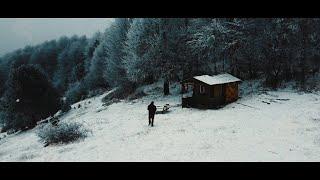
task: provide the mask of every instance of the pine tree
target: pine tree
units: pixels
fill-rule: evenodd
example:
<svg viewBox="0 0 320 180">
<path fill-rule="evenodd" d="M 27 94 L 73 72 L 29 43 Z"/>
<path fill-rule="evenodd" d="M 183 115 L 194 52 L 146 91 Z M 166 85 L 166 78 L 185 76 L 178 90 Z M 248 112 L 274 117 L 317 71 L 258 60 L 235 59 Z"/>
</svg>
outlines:
<svg viewBox="0 0 320 180">
<path fill-rule="evenodd" d="M 104 77 L 104 72 L 106 68 L 106 60 L 107 56 L 106 52 L 106 46 L 104 42 L 101 42 L 94 52 L 89 69 L 89 71 L 84 79 L 83 83 L 87 90 L 105 89 L 109 87 L 109 86 L 105 78 Z"/>
<path fill-rule="evenodd" d="M 114 22 L 109 29 L 107 36 L 105 40 L 107 55 L 106 70 L 104 74 L 106 79 L 111 86 L 119 86 L 125 84 L 127 80 L 125 70 L 125 68 L 122 61 L 123 61 L 124 57 L 124 50 L 125 42 L 127 38 L 127 33 L 130 26 L 130 20 L 127 18 L 116 18 Z"/>
<path fill-rule="evenodd" d="M 161 67 L 157 66 L 157 62 L 159 62 L 160 56 L 160 48 L 159 19 L 144 19 L 138 18 L 133 20 L 131 27 L 128 32 L 126 44 L 124 49 L 125 55 L 123 61 L 124 66 L 129 80 L 135 82 L 140 83 L 152 83 L 161 76 L 160 69 Z"/>
<path fill-rule="evenodd" d="M 6 129 L 17 129 L 30 128 L 35 126 L 37 121 L 47 117 L 55 114 L 59 110 L 61 106 L 60 101 L 60 97 L 58 93 L 54 88 L 43 71 L 39 67 L 32 65 L 23 65 L 18 68 L 12 69 L 7 82 L 5 95 L 4 96 L 3 105 L 5 108 L 6 117 L 5 121 L 5 125 Z"/>
</svg>

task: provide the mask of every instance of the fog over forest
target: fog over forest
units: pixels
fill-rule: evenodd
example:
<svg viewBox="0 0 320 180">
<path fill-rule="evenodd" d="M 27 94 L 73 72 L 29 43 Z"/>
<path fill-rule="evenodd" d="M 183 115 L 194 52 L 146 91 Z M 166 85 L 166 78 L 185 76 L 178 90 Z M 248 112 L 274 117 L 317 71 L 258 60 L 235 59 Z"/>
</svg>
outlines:
<svg viewBox="0 0 320 180">
<path fill-rule="evenodd" d="M 68 36 L 77 35 L 85 35 L 89 37 L 93 35 L 97 31 L 104 31 L 108 26 L 113 19 L 111 18 L 0 18 L 0 56 L 6 53 L 17 49 L 22 48 L 27 45 L 35 45 L 43 42 L 47 40 L 51 40 L 56 39 L 64 35 Z"/>
</svg>

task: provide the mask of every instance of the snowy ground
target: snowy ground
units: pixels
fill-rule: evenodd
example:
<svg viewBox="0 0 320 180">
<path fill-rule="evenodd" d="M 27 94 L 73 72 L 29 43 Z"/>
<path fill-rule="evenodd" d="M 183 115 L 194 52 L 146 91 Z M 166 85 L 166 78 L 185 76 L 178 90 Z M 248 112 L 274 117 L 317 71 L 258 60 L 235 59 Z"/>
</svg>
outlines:
<svg viewBox="0 0 320 180">
<path fill-rule="evenodd" d="M 169 113 L 155 115 L 155 127 L 147 127 L 147 106 L 153 99 L 157 105 L 163 105 L 167 103 L 174 105 L 181 104 L 179 95 L 164 97 L 155 94 L 130 102 L 123 101 L 106 107 L 102 106 L 101 96 L 82 101 L 82 108 L 72 110 L 61 120 L 70 122 L 74 121 L 79 122 L 92 131 L 91 135 L 85 139 L 71 144 L 43 147 L 35 133 L 36 129 L 14 135 L 10 135 L 0 140 L 0 161 L 320 161 L 320 94 L 300 94 L 290 91 L 269 91 L 265 93 L 244 96 L 235 103 L 230 104 L 220 110 L 204 110 L 181 108 L 181 106 L 173 107 Z M 88 100 L 92 103 L 84 105 Z"/>
</svg>

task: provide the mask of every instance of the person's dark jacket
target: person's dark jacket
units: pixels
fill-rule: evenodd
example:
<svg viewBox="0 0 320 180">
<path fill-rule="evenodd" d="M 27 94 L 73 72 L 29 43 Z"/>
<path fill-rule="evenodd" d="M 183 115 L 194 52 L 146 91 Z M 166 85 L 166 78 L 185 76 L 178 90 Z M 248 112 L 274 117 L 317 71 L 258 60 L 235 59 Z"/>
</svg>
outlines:
<svg viewBox="0 0 320 180">
<path fill-rule="evenodd" d="M 149 116 L 154 116 L 156 111 L 156 106 L 152 103 L 148 106 Z"/>
</svg>

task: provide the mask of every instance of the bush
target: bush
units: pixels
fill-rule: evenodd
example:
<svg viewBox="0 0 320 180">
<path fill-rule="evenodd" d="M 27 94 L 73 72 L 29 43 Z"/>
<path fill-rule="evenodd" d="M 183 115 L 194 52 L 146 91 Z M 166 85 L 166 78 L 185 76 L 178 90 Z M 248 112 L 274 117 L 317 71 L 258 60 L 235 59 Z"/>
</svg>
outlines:
<svg viewBox="0 0 320 180">
<path fill-rule="evenodd" d="M 140 90 L 142 91 L 138 91 L 133 94 L 129 96 L 129 100 L 132 100 L 141 98 L 147 95 L 147 94 L 143 92 L 145 91 Z"/>
<path fill-rule="evenodd" d="M 76 140 L 85 138 L 87 135 L 88 131 L 82 128 L 82 125 L 77 123 L 69 123 L 71 124 L 65 123 L 60 123 L 56 126 L 55 126 L 51 124 L 47 124 L 42 127 L 38 130 L 37 134 L 40 138 L 45 144 L 45 146 L 47 146 L 53 144 L 64 144 L 76 141 Z"/>
<path fill-rule="evenodd" d="M 136 85 L 134 83 L 128 82 L 127 83 L 121 86 L 115 90 L 111 93 L 106 96 L 102 99 L 102 102 L 108 102 L 114 99 L 124 99 L 126 98 L 136 90 Z"/>
<path fill-rule="evenodd" d="M 93 97 L 97 95 L 100 95 L 109 90 L 105 88 L 100 88 L 98 89 L 89 91 L 88 94 L 87 98 L 88 96 L 88 98 Z"/>
<path fill-rule="evenodd" d="M 307 79 L 305 84 L 306 88 L 305 86 L 305 91 L 310 92 L 316 91 L 320 91 L 320 74 L 318 75 L 316 75 Z"/>
</svg>

